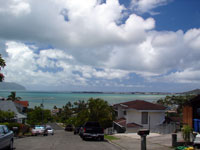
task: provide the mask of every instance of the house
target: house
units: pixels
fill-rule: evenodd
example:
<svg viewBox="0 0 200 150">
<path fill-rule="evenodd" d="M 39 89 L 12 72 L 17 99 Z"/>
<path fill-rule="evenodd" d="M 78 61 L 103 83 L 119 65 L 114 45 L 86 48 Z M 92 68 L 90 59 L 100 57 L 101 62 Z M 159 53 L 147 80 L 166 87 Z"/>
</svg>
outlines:
<svg viewBox="0 0 200 150">
<path fill-rule="evenodd" d="M 18 100 L 14 101 L 14 102 L 17 108 L 20 113 L 26 113 L 29 105 L 29 102 L 27 101 L 19 101 Z"/>
<path fill-rule="evenodd" d="M 5 111 L 10 111 L 15 113 L 15 118 L 13 118 L 17 121 L 16 122 L 20 123 L 24 123 L 25 119 L 27 118 L 26 115 L 23 114 L 18 111 L 16 106 L 14 102 L 12 101 L 0 101 L 0 110 Z"/>
<path fill-rule="evenodd" d="M 123 131 L 124 127 L 126 130 L 126 132 L 136 132 L 139 128 L 143 128 L 150 129 L 154 128 L 158 125 L 163 123 L 165 120 L 165 113 L 166 107 L 165 107 L 161 105 L 152 103 L 142 100 L 136 100 L 132 101 L 116 104 L 113 106 L 115 110 L 117 113 L 117 120 L 114 121 L 114 128 L 119 132 Z"/>
<path fill-rule="evenodd" d="M 186 124 L 193 128 L 194 126 L 194 119 L 200 119 L 200 95 L 198 95 L 192 99 L 188 102 L 184 104 L 183 111 L 183 124 Z"/>
</svg>

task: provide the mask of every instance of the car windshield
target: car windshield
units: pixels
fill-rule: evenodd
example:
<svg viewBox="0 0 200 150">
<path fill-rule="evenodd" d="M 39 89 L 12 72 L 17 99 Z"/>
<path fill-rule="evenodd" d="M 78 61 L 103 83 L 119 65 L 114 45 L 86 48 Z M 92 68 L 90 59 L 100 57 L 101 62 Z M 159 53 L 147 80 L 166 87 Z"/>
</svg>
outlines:
<svg viewBox="0 0 200 150">
<path fill-rule="evenodd" d="M 36 126 L 35 129 L 44 129 L 44 127 L 40 126 Z"/>
</svg>

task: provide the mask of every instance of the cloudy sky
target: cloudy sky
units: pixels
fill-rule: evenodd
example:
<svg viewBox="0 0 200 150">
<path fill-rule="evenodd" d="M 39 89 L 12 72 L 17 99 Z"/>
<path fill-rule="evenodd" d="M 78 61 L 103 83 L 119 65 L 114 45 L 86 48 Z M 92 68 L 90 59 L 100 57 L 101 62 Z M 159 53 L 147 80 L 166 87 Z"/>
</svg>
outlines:
<svg viewBox="0 0 200 150">
<path fill-rule="evenodd" d="M 6 82 L 15 82 L 25 86 L 29 90 L 45 90 L 68 91 L 148 91 L 171 92 L 180 92 L 200 88 L 200 0 L 41 0 L 0 0 L 0 52 L 5 60 L 7 65 L 2 71 L 4 73 Z"/>
</svg>

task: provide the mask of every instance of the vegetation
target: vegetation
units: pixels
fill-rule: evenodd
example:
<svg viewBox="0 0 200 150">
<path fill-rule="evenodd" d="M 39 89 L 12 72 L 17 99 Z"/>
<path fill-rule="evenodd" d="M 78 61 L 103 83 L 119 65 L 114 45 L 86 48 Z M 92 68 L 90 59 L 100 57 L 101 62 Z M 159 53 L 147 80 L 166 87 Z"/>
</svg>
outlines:
<svg viewBox="0 0 200 150">
<path fill-rule="evenodd" d="M 112 122 L 114 119 L 114 112 L 113 110 L 106 101 L 103 100 L 98 98 L 96 99 L 90 98 L 87 102 L 78 100 L 80 101 L 73 103 L 72 105 L 69 101 L 63 108 L 64 109 L 59 109 L 59 111 L 55 117 L 53 118 L 57 121 L 64 122 L 62 123 L 70 124 L 75 126 L 79 126 L 84 124 L 87 121 L 98 121 L 101 125 L 102 127 L 106 128 L 112 126 Z"/>
<path fill-rule="evenodd" d="M 36 107 L 33 109 L 29 109 L 27 115 L 27 123 L 31 125 L 44 124 L 52 120 L 51 111 L 46 109 L 44 109 L 38 106 L 34 106 Z"/>
<path fill-rule="evenodd" d="M 21 100 L 21 97 L 16 97 L 16 92 L 10 92 L 12 93 L 8 96 L 7 100 L 10 100 L 15 101 L 16 100 L 17 101 Z"/>
<path fill-rule="evenodd" d="M 118 140 L 120 139 L 114 136 L 108 135 L 104 135 L 104 138 L 110 141 L 114 140 Z"/>
<path fill-rule="evenodd" d="M 14 119 L 15 115 L 15 113 L 10 111 L 4 111 L 0 110 L 0 121 L 1 123 L 6 122 L 10 122 Z"/>
<path fill-rule="evenodd" d="M 192 132 L 192 128 L 188 125 L 184 125 L 182 129 L 182 134 L 183 138 L 185 141 L 186 142 L 190 142 L 190 135 Z"/>
<path fill-rule="evenodd" d="M 1 53 L 0 56 L 0 70 L 6 66 L 6 64 L 4 60 L 1 56 Z M 1 83 L 4 79 L 4 76 L 1 72 L 0 74 L 0 81 Z"/>
<path fill-rule="evenodd" d="M 190 100 L 191 99 L 195 97 L 195 95 L 180 95 L 176 96 L 172 95 L 174 96 L 167 96 L 163 99 L 160 99 L 156 102 L 159 104 L 161 104 L 172 109 L 176 109 L 178 114 L 181 115 L 184 104 Z"/>
</svg>

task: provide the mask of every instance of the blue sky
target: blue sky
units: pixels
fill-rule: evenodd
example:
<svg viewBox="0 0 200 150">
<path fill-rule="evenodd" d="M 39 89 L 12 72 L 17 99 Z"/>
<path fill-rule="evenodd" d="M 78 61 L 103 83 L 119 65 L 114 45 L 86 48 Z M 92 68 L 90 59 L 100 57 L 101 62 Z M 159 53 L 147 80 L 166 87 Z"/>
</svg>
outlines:
<svg viewBox="0 0 200 150">
<path fill-rule="evenodd" d="M 136 91 L 169 92 L 181 92 L 200 88 L 200 17 L 200 0 L 91 0 L 70 0 L 56 1 L 46 0 L 42 1 L 36 0 L 23 0 L 19 1 L 11 0 L 0 1 L 0 52 L 5 60 L 7 65 L 2 71 L 5 75 L 5 82 L 15 82 L 24 85 L 28 90 L 57 91 L 115 91 L 132 92 Z"/>
</svg>

